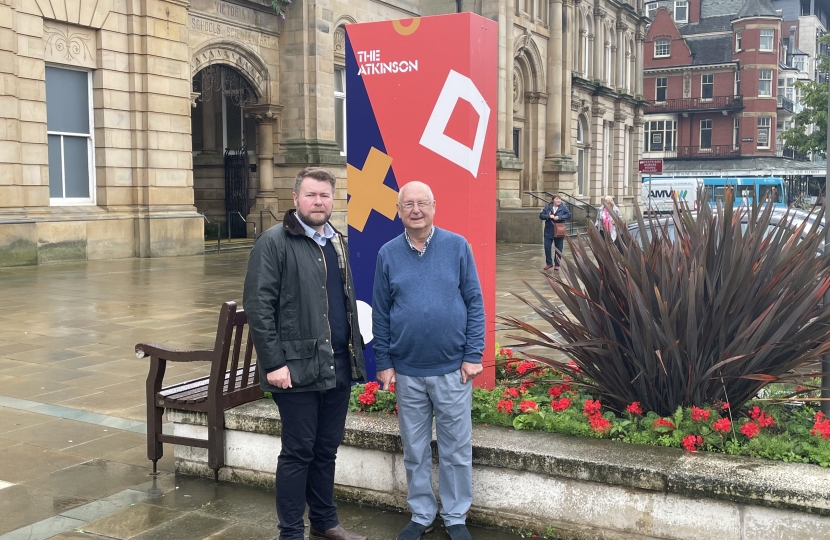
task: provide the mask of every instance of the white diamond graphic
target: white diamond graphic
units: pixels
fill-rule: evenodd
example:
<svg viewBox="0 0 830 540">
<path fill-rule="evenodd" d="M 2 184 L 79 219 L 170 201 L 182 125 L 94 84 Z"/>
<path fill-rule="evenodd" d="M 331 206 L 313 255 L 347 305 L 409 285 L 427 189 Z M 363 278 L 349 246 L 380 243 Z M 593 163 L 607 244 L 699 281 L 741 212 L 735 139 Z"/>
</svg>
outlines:
<svg viewBox="0 0 830 540">
<path fill-rule="evenodd" d="M 490 108 L 471 79 L 451 69 L 421 138 L 420 144 L 470 172 L 473 176 L 477 178 L 490 112 Z M 444 134 L 447 125 L 459 99 L 469 102 L 479 116 L 473 147 L 470 148 Z"/>
</svg>

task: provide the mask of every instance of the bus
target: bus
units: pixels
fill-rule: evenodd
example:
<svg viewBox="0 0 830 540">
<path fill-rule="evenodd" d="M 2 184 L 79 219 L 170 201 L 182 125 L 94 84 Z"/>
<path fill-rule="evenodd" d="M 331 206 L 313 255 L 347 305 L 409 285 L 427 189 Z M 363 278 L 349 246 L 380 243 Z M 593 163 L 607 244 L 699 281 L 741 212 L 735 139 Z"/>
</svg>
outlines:
<svg viewBox="0 0 830 540">
<path fill-rule="evenodd" d="M 703 186 L 706 190 L 707 202 L 711 205 L 724 202 L 727 188 L 734 189 L 734 206 L 745 205 L 749 206 L 756 202 L 761 204 L 770 203 L 777 207 L 787 208 L 786 188 L 783 179 L 779 177 L 708 177 L 703 179 Z"/>
</svg>

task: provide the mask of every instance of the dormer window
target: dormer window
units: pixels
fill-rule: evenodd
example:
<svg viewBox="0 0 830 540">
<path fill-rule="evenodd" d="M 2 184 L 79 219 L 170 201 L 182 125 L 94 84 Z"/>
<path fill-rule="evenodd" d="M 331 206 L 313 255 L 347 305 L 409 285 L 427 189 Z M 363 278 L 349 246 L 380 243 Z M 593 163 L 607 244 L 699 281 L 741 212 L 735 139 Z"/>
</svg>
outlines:
<svg viewBox="0 0 830 540">
<path fill-rule="evenodd" d="M 688 22 L 688 0 L 676 0 L 674 6 L 674 18 L 675 22 L 680 23 L 684 23 Z"/>
<path fill-rule="evenodd" d="M 656 40 L 654 44 L 654 57 L 670 57 L 670 40 L 662 39 L 660 40 Z"/>
</svg>

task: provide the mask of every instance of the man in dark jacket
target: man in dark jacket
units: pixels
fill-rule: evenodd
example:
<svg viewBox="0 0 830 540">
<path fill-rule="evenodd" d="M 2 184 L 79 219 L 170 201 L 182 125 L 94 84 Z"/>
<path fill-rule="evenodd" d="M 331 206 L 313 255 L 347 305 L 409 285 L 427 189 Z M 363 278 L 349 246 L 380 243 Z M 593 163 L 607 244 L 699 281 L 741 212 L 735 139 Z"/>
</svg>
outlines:
<svg viewBox="0 0 830 540">
<path fill-rule="evenodd" d="M 546 263 L 544 270 L 548 270 L 553 266 L 555 271 L 559 271 L 561 255 L 564 247 L 564 236 L 555 237 L 554 223 L 563 223 L 571 219 L 571 213 L 563 202 L 559 196 L 553 196 L 552 201 L 545 206 L 539 215 L 540 219 L 545 221 L 544 230 L 544 244 Z M 556 245 L 552 260 L 552 244 Z"/>
<path fill-rule="evenodd" d="M 276 479 L 280 540 L 302 540 L 304 531 L 303 514 L 308 503 L 311 539 L 362 540 L 367 538 L 345 529 L 339 522 L 333 497 L 336 451 L 343 437 L 352 380 L 365 380 L 363 344 L 358 325 L 358 315 L 346 241 L 328 222 L 332 211 L 335 177 L 324 169 L 306 168 L 296 177 L 293 195 L 296 210 L 287 211 L 283 223 L 263 233 L 251 251 L 245 283 L 243 301 L 257 354 L 262 389 L 271 392 L 279 410 L 282 424 L 281 443 Z"/>
</svg>

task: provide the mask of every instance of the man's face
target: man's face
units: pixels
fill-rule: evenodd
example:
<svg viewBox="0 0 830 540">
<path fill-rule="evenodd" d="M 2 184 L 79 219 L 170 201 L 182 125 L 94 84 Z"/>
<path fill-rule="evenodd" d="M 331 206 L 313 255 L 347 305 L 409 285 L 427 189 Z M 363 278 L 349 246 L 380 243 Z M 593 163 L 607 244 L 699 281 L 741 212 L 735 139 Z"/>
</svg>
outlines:
<svg viewBox="0 0 830 540">
<path fill-rule="evenodd" d="M 332 186 L 328 181 L 315 179 L 310 177 L 305 177 L 300 186 L 299 193 L 293 193 L 294 204 L 298 215 L 305 224 L 311 227 L 323 226 L 329 219 L 331 215 L 333 206 L 333 190 Z"/>
<path fill-rule="evenodd" d="M 429 230 L 433 223 L 435 212 L 435 201 L 432 200 L 427 189 L 420 185 L 405 185 L 398 205 L 398 213 L 407 231 L 420 231 Z"/>
</svg>

